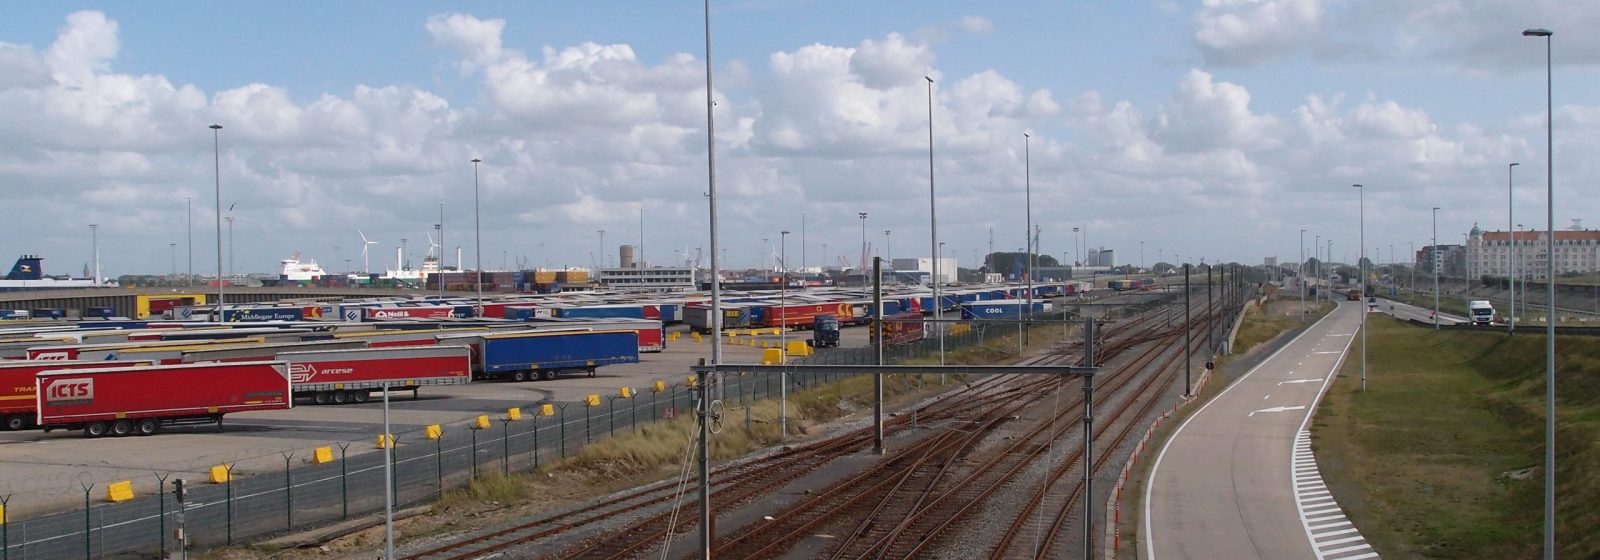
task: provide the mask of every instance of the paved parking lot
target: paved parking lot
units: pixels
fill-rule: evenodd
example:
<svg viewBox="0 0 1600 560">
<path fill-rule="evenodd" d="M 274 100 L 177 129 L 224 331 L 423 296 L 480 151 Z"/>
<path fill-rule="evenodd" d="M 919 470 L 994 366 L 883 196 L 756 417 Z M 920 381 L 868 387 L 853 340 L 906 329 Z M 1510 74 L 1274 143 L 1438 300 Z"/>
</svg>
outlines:
<svg viewBox="0 0 1600 560">
<path fill-rule="evenodd" d="M 93 483 L 92 499 L 102 499 L 107 482 L 131 480 L 138 495 L 155 491 L 157 474 L 202 479 L 212 465 L 233 464 L 241 476 L 268 472 L 281 473 L 285 463 L 282 453 L 292 453 L 291 465 L 308 461 L 313 448 L 348 442 L 350 454 L 373 452 L 375 438 L 382 430 L 382 404 L 376 401 L 364 404 L 322 405 L 301 404 L 290 410 L 229 415 L 223 434 L 210 425 L 172 427 L 153 437 L 86 439 L 78 432 L 0 432 L 0 496 L 12 494 L 10 513 L 18 515 L 82 506 L 83 490 L 79 483 Z M 620 387 L 631 387 L 646 397 L 654 380 L 683 383 L 690 367 L 710 355 L 710 341 L 696 343 L 687 334 L 660 353 L 641 354 L 641 363 L 601 367 L 596 377 L 568 376 L 551 381 L 525 382 L 475 382 L 468 385 L 426 388 L 413 400 L 409 393 L 396 393 L 391 400 L 390 420 L 393 433 L 417 432 L 429 424 L 465 424 L 478 415 L 504 416 L 505 409 L 549 400 L 574 402 L 589 394 L 616 395 Z M 761 347 L 724 344 L 724 357 L 729 362 L 754 363 L 760 361 Z M 842 332 L 843 346 L 864 346 L 867 341 L 866 328 L 847 328 Z M 789 337 L 807 338 L 810 332 L 798 332 Z M 776 343 L 777 336 L 758 337 Z"/>
</svg>

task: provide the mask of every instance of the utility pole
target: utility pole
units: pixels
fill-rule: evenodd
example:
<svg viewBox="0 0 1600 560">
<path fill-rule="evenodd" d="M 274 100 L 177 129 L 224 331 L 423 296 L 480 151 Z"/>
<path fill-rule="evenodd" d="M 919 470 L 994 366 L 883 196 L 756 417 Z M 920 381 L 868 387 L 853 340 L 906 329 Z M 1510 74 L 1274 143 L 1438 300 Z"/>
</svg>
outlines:
<svg viewBox="0 0 1600 560">
<path fill-rule="evenodd" d="M 1183 348 L 1185 357 L 1185 396 L 1192 396 L 1192 359 L 1193 355 L 1192 348 L 1193 338 L 1190 299 L 1191 295 L 1190 280 L 1191 269 L 1189 263 L 1183 263 L 1184 279 L 1184 316 L 1185 336 Z"/>
</svg>

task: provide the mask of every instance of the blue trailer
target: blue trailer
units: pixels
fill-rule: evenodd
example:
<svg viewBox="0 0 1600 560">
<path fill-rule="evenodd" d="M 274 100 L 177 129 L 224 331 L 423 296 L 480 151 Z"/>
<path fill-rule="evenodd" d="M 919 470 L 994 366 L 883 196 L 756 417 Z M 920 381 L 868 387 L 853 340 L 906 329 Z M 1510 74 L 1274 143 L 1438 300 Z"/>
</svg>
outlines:
<svg viewBox="0 0 1600 560">
<path fill-rule="evenodd" d="M 571 318 L 646 318 L 643 307 L 638 305 L 597 305 L 589 306 L 556 307 L 554 315 L 558 317 Z"/>
<path fill-rule="evenodd" d="M 562 373 L 587 372 L 592 378 L 597 368 L 605 365 L 640 362 L 637 333 L 630 331 L 555 331 L 441 337 L 440 345 L 466 345 L 472 348 L 474 379 L 507 379 L 518 381 L 537 379 L 550 380 Z"/>
<path fill-rule="evenodd" d="M 977 302 L 961 305 L 962 319 L 967 320 L 1017 319 L 1022 317 L 1024 313 L 1029 307 L 1025 301 L 1011 300 L 1004 301 Z M 1043 312 L 1044 304 L 1036 301 L 1031 307 L 1031 313 Z"/>
<path fill-rule="evenodd" d="M 247 308 L 225 309 L 223 315 L 223 322 L 252 322 L 275 321 L 300 321 L 304 319 L 303 309 L 298 307 L 275 307 L 273 308 Z"/>
</svg>

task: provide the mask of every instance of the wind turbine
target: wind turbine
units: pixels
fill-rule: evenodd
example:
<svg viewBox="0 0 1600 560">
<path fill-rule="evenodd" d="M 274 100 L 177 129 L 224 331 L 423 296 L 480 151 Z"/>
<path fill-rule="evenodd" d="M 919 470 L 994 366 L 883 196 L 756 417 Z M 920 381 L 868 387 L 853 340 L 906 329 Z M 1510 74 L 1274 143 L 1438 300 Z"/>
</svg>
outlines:
<svg viewBox="0 0 1600 560">
<path fill-rule="evenodd" d="M 442 256 L 442 249 L 440 245 L 435 242 L 431 235 L 431 232 L 427 232 L 429 244 L 428 256 L 438 259 Z M 435 250 L 441 250 L 441 253 L 436 253 Z"/>
<path fill-rule="evenodd" d="M 378 242 L 369 240 L 365 237 L 363 232 L 358 228 L 358 233 L 363 240 L 362 255 L 364 266 L 364 272 L 370 275 L 370 263 L 368 257 L 368 247 L 371 245 L 378 244 Z"/>
</svg>

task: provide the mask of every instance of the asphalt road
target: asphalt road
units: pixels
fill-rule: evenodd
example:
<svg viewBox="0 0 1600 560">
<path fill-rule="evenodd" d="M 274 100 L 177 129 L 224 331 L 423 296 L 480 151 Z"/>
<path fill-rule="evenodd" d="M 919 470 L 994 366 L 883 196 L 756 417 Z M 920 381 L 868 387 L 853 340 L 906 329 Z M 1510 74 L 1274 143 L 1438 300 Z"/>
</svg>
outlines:
<svg viewBox="0 0 1600 560">
<path fill-rule="evenodd" d="M 1410 319 L 1425 322 L 1431 322 L 1433 312 L 1431 308 L 1420 307 L 1387 299 L 1378 299 L 1376 306 L 1378 312 L 1389 314 L 1403 320 Z M 1440 325 L 1449 325 L 1467 323 L 1467 318 L 1446 313 L 1439 313 L 1439 321 Z"/>
<path fill-rule="evenodd" d="M 1147 560 L 1285 559 L 1362 559 L 1376 556 L 1341 512 L 1323 484 L 1310 450 L 1307 428 L 1311 413 L 1353 344 L 1361 319 L 1361 302 L 1339 302 L 1338 308 L 1228 387 L 1182 424 L 1156 456 L 1143 502 L 1142 557 Z"/>
</svg>

